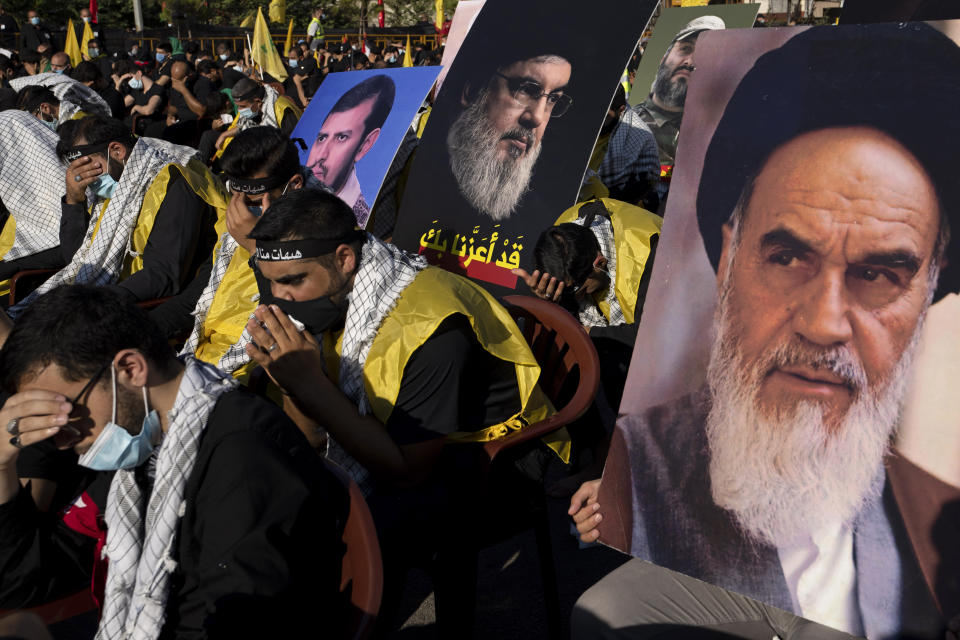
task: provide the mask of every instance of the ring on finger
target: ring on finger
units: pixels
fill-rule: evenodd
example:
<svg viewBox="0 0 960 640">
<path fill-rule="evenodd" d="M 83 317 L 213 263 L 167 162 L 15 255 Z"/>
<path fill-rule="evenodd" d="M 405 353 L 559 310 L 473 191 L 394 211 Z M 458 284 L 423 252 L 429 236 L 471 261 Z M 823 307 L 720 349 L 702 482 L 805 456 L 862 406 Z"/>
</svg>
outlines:
<svg viewBox="0 0 960 640">
<path fill-rule="evenodd" d="M 12 445 L 18 449 L 23 449 L 23 446 L 20 440 L 20 436 L 18 435 L 13 437 L 9 439 L 9 441 L 11 445 Z"/>
<path fill-rule="evenodd" d="M 83 178 L 79 175 L 75 175 L 74 177 L 74 181 L 76 182 L 80 182 L 82 179 Z"/>
<path fill-rule="evenodd" d="M 267 348 L 267 353 L 272 352 L 280 345 L 276 342 Z"/>
<path fill-rule="evenodd" d="M 18 430 L 19 418 L 13 418 L 7 423 L 6 428 L 7 432 L 12 435 L 16 436 L 19 432 Z"/>
</svg>

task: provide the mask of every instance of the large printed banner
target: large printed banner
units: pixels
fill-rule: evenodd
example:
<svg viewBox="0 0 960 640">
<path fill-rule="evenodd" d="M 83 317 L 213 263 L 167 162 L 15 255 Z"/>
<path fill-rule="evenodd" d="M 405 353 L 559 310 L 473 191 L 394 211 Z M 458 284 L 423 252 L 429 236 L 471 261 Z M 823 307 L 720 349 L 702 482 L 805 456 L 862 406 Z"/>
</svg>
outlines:
<svg viewBox="0 0 960 640">
<path fill-rule="evenodd" d="M 329 74 L 311 101 L 290 137 L 305 140 L 306 148 L 300 151 L 301 161 L 318 181 L 329 187 L 354 209 L 359 226 L 364 227 L 388 169 L 421 104 L 433 85 L 439 71 L 438 67 L 419 67 L 333 73 Z"/>
<path fill-rule="evenodd" d="M 424 254 L 431 262 L 474 279 L 498 295 L 512 293 L 519 280 L 510 270 L 521 267 L 532 271 L 533 250 L 539 234 L 574 203 L 593 146 L 621 74 L 655 6 L 655 0 L 625 3 L 614 0 L 599 0 L 587 11 L 571 0 L 487 1 L 469 32 L 445 80 L 432 111 L 404 193 L 394 240 L 402 248 Z"/>
<path fill-rule="evenodd" d="M 946 34 L 958 33 L 957 23 L 913 23 L 788 29 L 714 30 L 700 36 L 682 127 L 682 138 L 658 251 L 618 421 L 600 489 L 601 541 L 649 561 L 861 637 L 937 637 L 947 620 L 960 613 L 960 412 L 955 385 L 960 376 L 960 235 L 960 163 L 955 151 L 960 141 L 960 47 Z"/>
<path fill-rule="evenodd" d="M 895 22 L 948 20 L 960 18 L 960 5 L 954 0 L 845 0 L 839 22 L 841 24 L 861 24 L 881 22 Z"/>
</svg>

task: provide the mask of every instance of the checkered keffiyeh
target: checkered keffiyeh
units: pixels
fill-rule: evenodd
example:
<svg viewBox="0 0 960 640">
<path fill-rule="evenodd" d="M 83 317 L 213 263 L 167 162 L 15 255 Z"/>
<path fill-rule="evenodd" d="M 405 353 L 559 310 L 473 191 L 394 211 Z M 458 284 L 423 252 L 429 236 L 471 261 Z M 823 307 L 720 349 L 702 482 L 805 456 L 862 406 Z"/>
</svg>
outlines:
<svg viewBox="0 0 960 640">
<path fill-rule="evenodd" d="M 95 203 L 83 243 L 69 263 L 20 303 L 8 311 L 13 318 L 40 295 L 62 284 L 79 284 L 108 285 L 118 280 L 125 255 L 131 252 L 130 244 L 145 194 L 160 171 L 169 164 L 185 165 L 198 153 L 195 149 L 152 138 L 140 138 L 132 150 L 112 198 Z"/>
<path fill-rule="evenodd" d="M 147 640 L 159 637 L 165 622 L 171 575 L 177 567 L 175 547 L 177 526 L 183 514 L 185 487 L 194 467 L 202 436 L 214 406 L 221 395 L 235 388 L 236 382 L 213 367 L 187 356 L 184 373 L 172 410 L 168 413 L 169 427 L 156 456 L 155 480 L 148 496 L 136 480 L 136 470 L 118 470 L 111 483 L 104 515 L 108 531 L 103 553 L 109 560 L 103 609 L 96 640 L 132 639 Z"/>
<path fill-rule="evenodd" d="M 280 94 L 274 89 L 267 85 L 262 85 L 266 92 L 262 102 L 261 111 L 262 117 L 257 121 L 247 118 L 240 118 L 237 123 L 237 130 L 242 131 L 248 128 L 259 126 L 270 126 L 279 129 L 281 124 L 277 121 L 275 110 L 275 104 Z"/>
<path fill-rule="evenodd" d="M 17 78 L 10 81 L 11 87 L 18 92 L 28 86 L 41 86 L 49 88 L 60 102 L 58 125 L 71 119 L 78 111 L 111 117 L 112 113 L 109 106 L 103 98 L 92 89 L 80 82 L 64 74 L 57 74 L 51 72 Z"/>
<path fill-rule="evenodd" d="M 596 237 L 602 253 L 607 260 L 607 269 L 610 279 L 610 285 L 607 290 L 606 301 L 609 305 L 609 321 L 604 316 L 592 299 L 587 298 L 580 303 L 579 318 L 583 325 L 589 327 L 619 326 L 626 322 L 615 291 L 617 259 L 612 223 L 607 215 L 598 214 L 594 218 L 589 228 Z M 585 222 L 585 217 L 581 216 L 574 223 L 583 226 Z"/>
<path fill-rule="evenodd" d="M 0 260 L 13 260 L 58 246 L 61 211 L 61 199 L 65 192 L 62 166 L 56 154 L 57 135 L 30 114 L 15 110 L 0 112 L 0 198 L 15 222 L 14 246 Z"/>
<path fill-rule="evenodd" d="M 402 292 L 427 265 L 425 258 L 406 253 L 392 245 L 381 242 L 368 233 L 367 240 L 362 249 L 360 267 L 354 281 L 354 286 L 349 296 L 349 303 L 342 342 L 339 376 L 339 385 L 344 394 L 357 405 L 360 415 L 370 415 L 371 409 L 364 386 L 363 369 L 372 344 L 385 318 L 393 309 Z M 330 437 L 327 455 L 346 469 L 367 495 L 371 488 L 368 471 Z"/>
</svg>

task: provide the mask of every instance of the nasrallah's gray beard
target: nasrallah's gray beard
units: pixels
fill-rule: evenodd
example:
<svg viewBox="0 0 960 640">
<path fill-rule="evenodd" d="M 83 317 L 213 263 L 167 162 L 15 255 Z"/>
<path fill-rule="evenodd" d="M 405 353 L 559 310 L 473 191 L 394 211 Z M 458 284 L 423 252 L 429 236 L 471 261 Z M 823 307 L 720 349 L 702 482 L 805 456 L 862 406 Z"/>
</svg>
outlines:
<svg viewBox="0 0 960 640">
<path fill-rule="evenodd" d="M 485 112 L 486 95 L 484 95 L 465 109 L 451 126 L 447 138 L 451 169 L 462 194 L 478 211 L 498 220 L 508 218 L 528 189 L 534 166 L 539 156 L 541 146 L 538 140 L 529 145 L 524 155 L 516 159 L 509 157 L 501 160 L 497 147 L 501 134 L 493 129 Z"/>
<path fill-rule="evenodd" d="M 717 331 L 708 368 L 707 380 L 713 404 L 706 423 L 710 457 L 711 492 L 716 505 L 731 511 L 738 525 L 754 540 L 781 547 L 829 524 L 850 523 L 865 503 L 876 498 L 883 485 L 878 481 L 883 459 L 895 431 L 923 323 L 922 315 L 910 340 L 889 378 L 871 388 L 859 362 L 850 353 L 829 354 L 838 361 L 832 369 L 862 382 L 840 424 L 830 430 L 825 423 L 825 406 L 816 402 L 802 402 L 788 410 L 762 411 L 758 403 L 761 385 L 771 364 L 771 353 L 800 355 L 812 345 L 778 345 L 758 363 L 744 363 L 737 337 L 741 333 L 729 315 L 729 290 L 722 291 L 714 323 Z"/>
</svg>

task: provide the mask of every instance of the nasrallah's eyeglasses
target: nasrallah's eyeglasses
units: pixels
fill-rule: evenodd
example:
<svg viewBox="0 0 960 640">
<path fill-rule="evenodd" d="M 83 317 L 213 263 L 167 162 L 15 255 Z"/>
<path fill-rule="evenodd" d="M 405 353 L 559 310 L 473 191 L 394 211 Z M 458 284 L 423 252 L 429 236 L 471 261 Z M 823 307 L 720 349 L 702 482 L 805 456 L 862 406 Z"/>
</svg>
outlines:
<svg viewBox="0 0 960 640">
<path fill-rule="evenodd" d="M 545 92 L 539 83 L 521 78 L 509 77 L 495 71 L 495 75 L 505 80 L 508 90 L 516 102 L 526 108 L 533 108 L 541 98 L 546 97 L 548 109 L 552 118 L 560 117 L 566 113 L 573 101 L 572 97 L 566 94 L 558 92 Z"/>
</svg>

